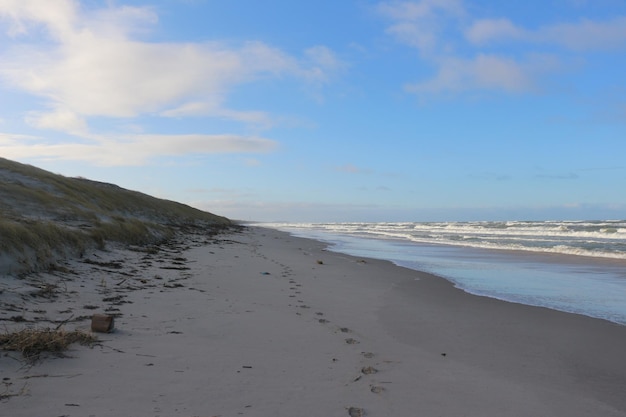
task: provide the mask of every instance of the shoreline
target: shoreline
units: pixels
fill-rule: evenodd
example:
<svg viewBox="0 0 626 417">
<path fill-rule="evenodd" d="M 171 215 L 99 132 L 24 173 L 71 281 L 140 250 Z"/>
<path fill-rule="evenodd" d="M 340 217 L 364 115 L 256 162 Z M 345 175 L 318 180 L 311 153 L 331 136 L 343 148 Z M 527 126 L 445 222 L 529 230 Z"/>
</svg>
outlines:
<svg viewBox="0 0 626 417">
<path fill-rule="evenodd" d="M 330 251 L 349 255 L 370 257 L 389 261 L 398 266 L 434 274 L 450 282 L 456 287 L 470 294 L 508 302 L 546 308 L 608 321 L 626 326 L 626 312 L 623 308 L 626 298 L 615 296 L 626 292 L 626 260 L 525 250 L 475 248 L 451 244 L 418 243 L 401 240 L 360 237 L 328 232 L 327 237 L 314 234 L 307 236 L 306 232 L 291 230 L 276 229 L 304 238 L 316 239 L 327 244 Z M 572 293 L 570 299 L 559 299 L 560 285 L 568 285 L 568 276 L 579 273 L 584 280 L 581 284 L 590 288 L 596 279 L 600 285 L 596 291 Z M 502 274 L 489 272 L 493 270 L 525 274 L 508 283 L 511 287 L 506 288 L 506 281 L 501 281 Z M 619 283 L 623 283 L 608 292 L 607 288 Z M 453 263 L 464 266 L 456 266 L 448 270 Z M 488 268 L 487 273 L 481 272 L 484 268 Z M 586 299 L 591 304 L 582 304 Z M 544 297 L 545 293 L 553 296 Z"/>
<path fill-rule="evenodd" d="M 626 416 L 626 361 L 626 327 L 598 319 L 468 294 L 443 278 L 395 265 L 387 261 L 355 257 L 327 250 L 324 243 L 253 225 L 240 232 L 234 231 L 206 239 L 196 235 L 145 260 L 145 254 L 115 250 L 102 263 L 116 261 L 123 266 L 117 270 L 82 263 L 72 264 L 76 274 L 53 275 L 78 294 L 64 294 L 53 300 L 39 300 L 22 315 L 28 319 L 44 310 L 66 318 L 60 311 L 84 312 L 86 304 L 111 309 L 102 299 L 120 296 L 114 333 L 99 335 L 101 344 L 91 349 L 73 345 L 70 358 L 48 358 L 28 368 L 12 352 L 1 354 L 0 367 L 7 395 L 0 405 L 11 416 L 47 415 L 222 416 L 364 415 L 569 416 Z M 85 328 L 86 322 L 75 322 L 76 328 Z"/>
</svg>

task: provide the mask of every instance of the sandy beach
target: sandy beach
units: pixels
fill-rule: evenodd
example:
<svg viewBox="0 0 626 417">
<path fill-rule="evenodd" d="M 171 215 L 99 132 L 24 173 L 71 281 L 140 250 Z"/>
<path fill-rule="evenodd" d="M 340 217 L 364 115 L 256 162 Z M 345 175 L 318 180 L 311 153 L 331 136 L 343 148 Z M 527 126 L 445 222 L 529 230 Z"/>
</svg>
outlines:
<svg viewBox="0 0 626 417">
<path fill-rule="evenodd" d="M 23 279 L 3 278 L 0 296 L 0 325 L 7 331 L 25 327 L 58 327 L 89 330 L 91 313 L 116 314 L 114 333 L 98 334 L 100 342 L 92 348 L 75 345 L 61 358 L 51 355 L 29 364 L 16 352 L 2 352 L 0 359 L 0 414 L 8 416 L 222 416 L 521 416 L 626 416 L 626 327 L 597 319 L 479 297 L 462 292 L 443 279 L 376 260 L 361 259 L 326 251 L 323 244 L 270 229 L 251 227 L 214 236 L 190 235 L 154 252 L 110 248 L 109 252 L 94 252 L 60 270 Z M 55 288 L 46 296 L 34 292 Z"/>
</svg>

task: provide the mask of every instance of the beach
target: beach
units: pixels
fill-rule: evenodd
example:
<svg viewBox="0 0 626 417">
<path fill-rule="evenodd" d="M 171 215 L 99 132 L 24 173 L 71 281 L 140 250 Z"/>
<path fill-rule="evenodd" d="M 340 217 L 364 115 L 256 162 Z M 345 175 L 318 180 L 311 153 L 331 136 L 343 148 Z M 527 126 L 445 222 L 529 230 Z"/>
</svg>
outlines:
<svg viewBox="0 0 626 417">
<path fill-rule="evenodd" d="M 73 345 L 63 358 L 50 355 L 34 363 L 25 362 L 17 352 L 2 352 L 0 359 L 0 411 L 3 416 L 28 416 L 346 416 L 626 416 L 626 327 L 603 320 L 467 294 L 440 277 L 379 261 L 326 251 L 323 243 L 260 227 L 244 227 L 214 236 L 188 235 L 154 253 L 120 248 L 90 253 L 59 270 L 27 279 L 7 278 L 2 284 L 0 319 L 4 328 L 59 326 L 88 331 L 91 313 L 116 314 L 114 332 L 97 334 L 100 340 L 94 347 Z M 32 297 L 32 291 L 52 282 L 58 292 L 50 297 Z"/>
</svg>

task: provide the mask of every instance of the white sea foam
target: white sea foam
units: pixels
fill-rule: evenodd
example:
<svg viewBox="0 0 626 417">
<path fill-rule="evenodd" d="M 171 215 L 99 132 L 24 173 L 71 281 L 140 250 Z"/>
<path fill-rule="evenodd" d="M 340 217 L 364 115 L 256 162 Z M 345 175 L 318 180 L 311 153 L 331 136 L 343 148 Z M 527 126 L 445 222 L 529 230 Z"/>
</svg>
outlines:
<svg viewBox="0 0 626 417">
<path fill-rule="evenodd" d="M 438 244 L 501 250 L 517 250 L 620 259 L 626 259 L 626 221 L 571 221 L 525 222 L 518 221 L 502 222 L 449 222 L 415 223 L 408 222 L 398 223 L 290 223 L 273 224 L 273 226 L 285 229 L 319 231 L 380 239 L 400 240 L 424 244 Z"/>
</svg>

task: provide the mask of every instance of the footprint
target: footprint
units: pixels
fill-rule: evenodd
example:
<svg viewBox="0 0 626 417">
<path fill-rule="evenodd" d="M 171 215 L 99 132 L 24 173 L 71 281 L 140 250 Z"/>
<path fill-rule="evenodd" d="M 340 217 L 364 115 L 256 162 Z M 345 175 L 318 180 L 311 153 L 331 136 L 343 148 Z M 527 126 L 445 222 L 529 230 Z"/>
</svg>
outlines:
<svg viewBox="0 0 626 417">
<path fill-rule="evenodd" d="M 362 368 L 361 371 L 363 374 L 368 375 L 377 373 L 378 371 L 377 369 L 371 366 L 367 366 Z"/>
<path fill-rule="evenodd" d="M 370 391 L 377 394 L 382 393 L 385 389 L 384 387 L 378 386 L 371 386 Z"/>
<path fill-rule="evenodd" d="M 359 344 L 360 342 L 352 338 L 347 338 L 349 339 L 345 339 L 345 342 L 348 344 Z"/>
<path fill-rule="evenodd" d="M 361 417 L 365 416 L 364 410 L 362 408 L 354 407 L 349 407 L 348 409 L 348 413 L 350 417 Z"/>
</svg>

